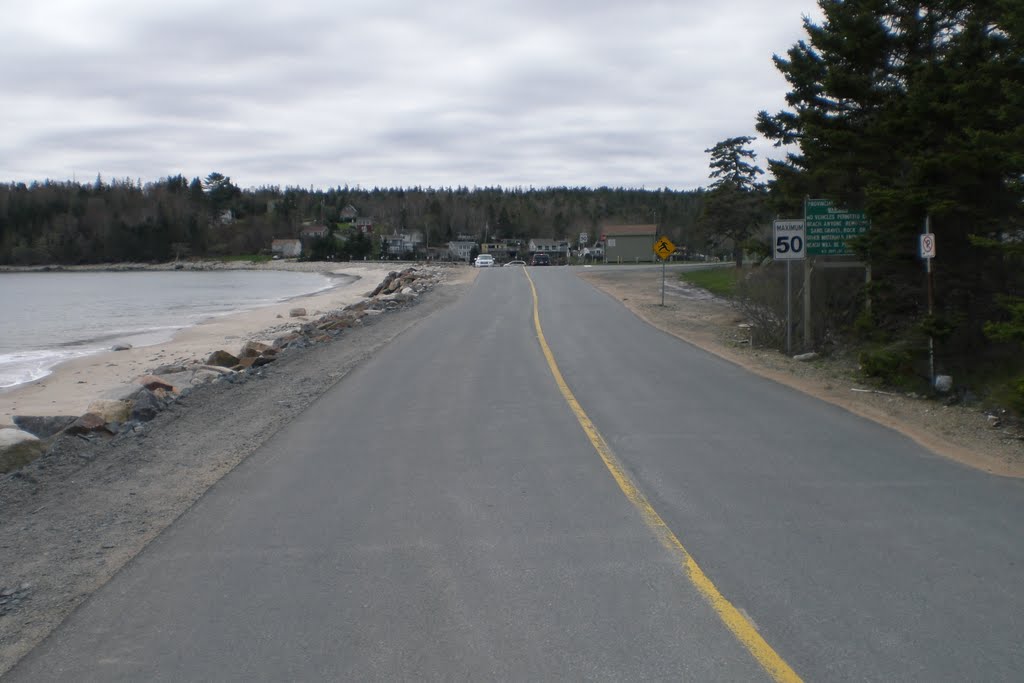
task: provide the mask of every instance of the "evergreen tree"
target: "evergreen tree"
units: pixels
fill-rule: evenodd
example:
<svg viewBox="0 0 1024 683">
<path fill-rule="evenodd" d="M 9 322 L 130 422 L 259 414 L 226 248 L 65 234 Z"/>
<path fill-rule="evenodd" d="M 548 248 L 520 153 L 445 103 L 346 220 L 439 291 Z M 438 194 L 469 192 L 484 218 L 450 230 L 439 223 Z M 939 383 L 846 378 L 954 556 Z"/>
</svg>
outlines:
<svg viewBox="0 0 1024 683">
<path fill-rule="evenodd" d="M 939 246 L 935 282 L 942 326 L 934 320 L 921 322 L 947 330 L 947 352 L 966 363 L 984 339 L 983 323 L 997 308 L 997 295 L 1021 282 L 992 251 L 971 246 L 970 236 L 977 235 L 1000 242 L 1021 230 L 1024 195 L 1024 49 L 1021 30 L 1021 4 L 1010 0 L 939 0 L 928 4 L 903 0 L 818 0 L 825 18 L 820 25 L 804 19 L 807 37 L 774 62 L 790 84 L 786 111 L 758 114 L 758 130 L 778 145 L 796 148 L 783 159 L 769 162 L 775 178 L 772 189 L 780 209 L 795 211 L 805 195 L 828 198 L 851 209 L 866 209 L 873 223 L 870 232 L 855 244 L 860 256 L 872 263 L 878 285 L 873 296 L 874 311 L 883 328 L 907 328 L 908 314 L 921 316 L 925 303 L 922 269 L 917 259 L 917 238 L 928 216 Z"/>
<path fill-rule="evenodd" d="M 766 218 L 767 205 L 765 188 L 758 178 L 765 172 L 755 164 L 756 154 L 746 146 L 754 140 L 751 136 L 740 136 L 721 141 L 705 152 L 711 155 L 710 166 L 712 170 L 709 176 L 714 180 L 706 197 L 699 224 L 707 233 L 710 242 L 720 245 L 730 242 L 736 267 L 741 267 L 745 244 L 759 228 Z"/>
</svg>

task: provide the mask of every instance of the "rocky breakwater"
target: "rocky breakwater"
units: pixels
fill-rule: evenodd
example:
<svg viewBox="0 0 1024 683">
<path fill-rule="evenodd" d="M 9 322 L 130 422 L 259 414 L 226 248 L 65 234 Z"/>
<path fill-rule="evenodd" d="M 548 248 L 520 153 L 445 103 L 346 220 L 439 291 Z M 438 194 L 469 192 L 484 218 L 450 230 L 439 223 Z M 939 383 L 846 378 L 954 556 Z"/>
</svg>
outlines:
<svg viewBox="0 0 1024 683">
<path fill-rule="evenodd" d="M 271 344 L 248 340 L 235 354 L 222 350 L 212 351 L 206 359 L 154 368 L 132 382 L 92 401 L 83 415 L 57 416 L 13 416 L 14 428 L 0 428 L 0 474 L 18 470 L 38 459 L 56 456 L 71 450 L 76 441 L 94 442 L 127 437 L 143 432 L 147 423 L 176 401 L 211 383 L 239 383 L 260 375 L 264 366 L 274 362 L 283 355 L 336 339 L 349 329 L 362 326 L 367 319 L 415 303 L 416 299 L 444 279 L 447 269 L 438 267 L 411 268 L 392 272 L 360 301 L 309 320 L 305 309 L 298 308 L 290 310 L 290 317 L 303 319 L 261 332 L 264 337 L 276 336 Z"/>
</svg>

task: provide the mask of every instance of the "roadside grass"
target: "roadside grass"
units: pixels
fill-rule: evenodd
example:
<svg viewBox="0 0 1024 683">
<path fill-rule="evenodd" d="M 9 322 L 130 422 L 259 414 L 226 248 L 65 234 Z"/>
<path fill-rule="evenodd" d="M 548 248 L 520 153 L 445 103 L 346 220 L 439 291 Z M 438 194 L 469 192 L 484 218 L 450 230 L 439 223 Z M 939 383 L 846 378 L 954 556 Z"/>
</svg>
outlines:
<svg viewBox="0 0 1024 683">
<path fill-rule="evenodd" d="M 696 286 L 707 290 L 715 295 L 723 297 L 732 297 L 736 294 L 739 280 L 739 269 L 731 266 L 726 266 L 687 271 L 680 274 L 680 280 L 684 281 Z"/>
</svg>

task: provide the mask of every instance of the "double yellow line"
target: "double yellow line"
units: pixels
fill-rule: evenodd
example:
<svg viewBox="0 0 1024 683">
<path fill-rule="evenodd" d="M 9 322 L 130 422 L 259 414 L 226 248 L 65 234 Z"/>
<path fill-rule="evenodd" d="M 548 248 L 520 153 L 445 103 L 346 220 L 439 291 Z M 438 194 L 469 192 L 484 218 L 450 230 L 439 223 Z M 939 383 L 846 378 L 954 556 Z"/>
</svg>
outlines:
<svg viewBox="0 0 1024 683">
<path fill-rule="evenodd" d="M 522 269 L 529 282 L 533 299 L 533 317 L 538 340 L 551 372 L 561 393 L 596 451 L 626 497 L 639 512 L 647 525 L 663 546 L 678 558 L 687 578 L 717 614 L 723 623 L 740 643 L 747 649 L 760 665 L 775 681 L 789 683 L 801 681 L 800 677 L 760 635 L 748 619 L 725 598 L 696 562 L 625 470 L 564 380 L 544 335 L 539 316 L 539 300 L 534 282 L 527 271 Z"/>
</svg>

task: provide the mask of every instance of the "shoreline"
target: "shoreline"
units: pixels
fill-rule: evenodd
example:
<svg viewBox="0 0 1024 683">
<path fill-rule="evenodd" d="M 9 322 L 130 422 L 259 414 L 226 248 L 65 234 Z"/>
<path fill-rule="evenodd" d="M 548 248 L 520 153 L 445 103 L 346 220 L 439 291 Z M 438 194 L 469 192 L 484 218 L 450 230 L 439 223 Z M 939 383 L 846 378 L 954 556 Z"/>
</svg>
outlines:
<svg viewBox="0 0 1024 683">
<path fill-rule="evenodd" d="M 397 266 L 394 262 L 302 262 L 283 260 L 257 264 L 249 262 L 191 262 L 192 267 L 179 269 L 176 264 L 126 264 L 122 267 L 98 266 L 58 267 L 64 271 L 185 270 L 275 270 L 320 273 L 325 275 L 355 277 L 353 281 L 252 309 L 210 318 L 176 331 L 168 341 L 121 351 L 108 350 L 64 361 L 53 367 L 50 373 L 38 379 L 0 390 L 0 428 L 13 426 L 13 415 L 32 416 L 82 415 L 92 401 L 102 398 L 158 366 L 204 360 L 214 351 L 223 350 L 235 354 L 246 341 L 269 342 L 283 333 L 328 312 L 362 300 L 365 293 Z M 8 267 L 3 272 L 59 272 L 54 266 L 12 270 Z M 291 317 L 288 313 L 295 308 L 306 308 L 307 316 Z"/>
</svg>

